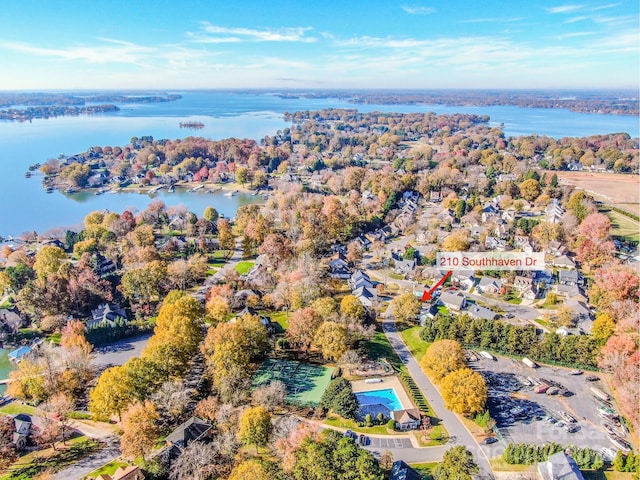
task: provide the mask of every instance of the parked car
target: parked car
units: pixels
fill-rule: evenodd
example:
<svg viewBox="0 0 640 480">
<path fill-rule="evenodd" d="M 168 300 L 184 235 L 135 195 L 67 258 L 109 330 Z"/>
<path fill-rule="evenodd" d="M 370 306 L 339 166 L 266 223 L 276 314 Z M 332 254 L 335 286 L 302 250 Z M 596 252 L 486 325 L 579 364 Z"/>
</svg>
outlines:
<svg viewBox="0 0 640 480">
<path fill-rule="evenodd" d="M 350 430 L 347 430 L 344 434 L 345 437 L 354 439 L 355 441 L 358 437 L 358 435 L 354 432 Z"/>
<path fill-rule="evenodd" d="M 360 434 L 358 440 L 359 445 L 363 446 L 367 446 L 371 444 L 371 438 L 363 434 Z"/>
<path fill-rule="evenodd" d="M 569 433 L 574 433 L 576 432 L 581 428 L 577 425 L 573 424 L 569 424 L 565 426 L 565 430 Z"/>
<path fill-rule="evenodd" d="M 489 445 L 487 444 L 492 444 L 498 441 L 498 439 L 494 437 L 488 437 L 483 440 L 483 444 Z"/>
</svg>

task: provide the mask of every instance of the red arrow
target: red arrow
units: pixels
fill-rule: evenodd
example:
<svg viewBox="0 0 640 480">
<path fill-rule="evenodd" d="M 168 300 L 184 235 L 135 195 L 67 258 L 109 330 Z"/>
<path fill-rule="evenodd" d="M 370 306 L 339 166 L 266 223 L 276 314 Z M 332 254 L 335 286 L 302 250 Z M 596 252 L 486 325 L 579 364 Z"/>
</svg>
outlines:
<svg viewBox="0 0 640 480">
<path fill-rule="evenodd" d="M 432 288 L 428 290 L 424 290 L 421 300 L 423 302 L 431 300 L 433 292 L 439 287 L 452 275 L 453 271 L 448 271 Z"/>
</svg>

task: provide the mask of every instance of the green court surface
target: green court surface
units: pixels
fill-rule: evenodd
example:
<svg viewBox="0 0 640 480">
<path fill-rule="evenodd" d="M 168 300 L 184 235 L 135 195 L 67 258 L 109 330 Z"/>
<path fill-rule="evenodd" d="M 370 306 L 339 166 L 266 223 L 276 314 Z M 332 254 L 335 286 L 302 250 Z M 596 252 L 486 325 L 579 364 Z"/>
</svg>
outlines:
<svg viewBox="0 0 640 480">
<path fill-rule="evenodd" d="M 334 369 L 290 360 L 274 359 L 266 359 L 254 375 L 252 384 L 253 388 L 268 384 L 272 381 L 279 380 L 287 386 L 287 402 L 298 405 L 307 406 L 315 406 L 319 403 L 323 393 L 330 382 Z"/>
</svg>

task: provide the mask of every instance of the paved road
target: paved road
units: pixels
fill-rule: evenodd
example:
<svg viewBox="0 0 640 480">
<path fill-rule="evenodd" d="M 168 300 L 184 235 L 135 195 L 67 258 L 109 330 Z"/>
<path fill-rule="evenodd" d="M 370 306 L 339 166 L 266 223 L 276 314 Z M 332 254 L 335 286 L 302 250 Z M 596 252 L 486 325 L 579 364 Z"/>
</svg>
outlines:
<svg viewBox="0 0 640 480">
<path fill-rule="evenodd" d="M 106 447 L 99 451 L 82 459 L 74 464 L 61 470 L 51 477 L 55 480 L 66 480 L 79 479 L 85 476 L 91 472 L 120 456 L 120 452 L 119 447 L 120 441 L 118 437 L 110 437 L 106 439 Z"/>
<path fill-rule="evenodd" d="M 407 367 L 410 374 L 424 394 L 437 416 L 444 424 L 450 436 L 455 439 L 455 444 L 465 445 L 473 455 L 475 461 L 480 467 L 479 479 L 494 479 L 488 460 L 487 451 L 493 456 L 491 446 L 486 447 L 487 452 L 479 445 L 454 413 L 445 408 L 443 399 L 428 378 L 422 371 L 418 363 L 404 343 L 396 329 L 394 320 L 388 315 L 383 318 L 383 329 L 392 346 L 400 358 Z M 447 449 L 453 445 L 449 445 Z"/>
</svg>

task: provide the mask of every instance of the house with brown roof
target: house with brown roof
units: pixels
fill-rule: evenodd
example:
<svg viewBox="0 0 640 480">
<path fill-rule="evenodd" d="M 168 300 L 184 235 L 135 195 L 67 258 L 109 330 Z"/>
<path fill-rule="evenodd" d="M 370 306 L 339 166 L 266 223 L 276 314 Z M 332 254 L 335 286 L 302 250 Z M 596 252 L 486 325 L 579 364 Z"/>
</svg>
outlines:
<svg viewBox="0 0 640 480">
<path fill-rule="evenodd" d="M 96 476 L 96 480 L 142 480 L 146 479 L 139 467 L 134 465 L 135 466 L 120 467 L 115 471 L 113 475 L 106 474 L 102 474 L 97 477 Z"/>
<path fill-rule="evenodd" d="M 420 412 L 418 408 L 411 408 L 409 409 L 392 411 L 392 418 L 395 422 L 397 429 L 404 431 L 409 430 L 413 430 L 419 428 L 421 421 L 421 417 Z"/>
</svg>

